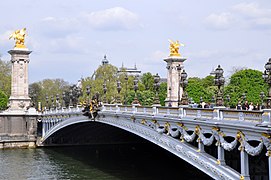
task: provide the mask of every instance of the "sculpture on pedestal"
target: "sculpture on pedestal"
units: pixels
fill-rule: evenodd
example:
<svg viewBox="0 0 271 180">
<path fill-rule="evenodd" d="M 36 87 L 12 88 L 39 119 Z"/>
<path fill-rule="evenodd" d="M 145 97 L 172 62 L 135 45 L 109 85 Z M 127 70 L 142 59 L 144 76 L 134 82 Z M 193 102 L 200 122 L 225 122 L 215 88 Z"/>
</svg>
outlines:
<svg viewBox="0 0 271 180">
<path fill-rule="evenodd" d="M 169 40 L 170 44 L 170 56 L 181 56 L 179 52 L 179 48 L 180 46 L 184 46 L 184 44 L 180 44 L 178 40 L 174 42 L 175 41 Z"/>
<path fill-rule="evenodd" d="M 26 28 L 22 28 L 24 29 L 17 30 L 10 35 L 9 39 L 14 38 L 12 39 L 16 40 L 15 44 L 15 48 L 26 48 L 26 46 L 24 45 L 26 33 Z"/>
</svg>

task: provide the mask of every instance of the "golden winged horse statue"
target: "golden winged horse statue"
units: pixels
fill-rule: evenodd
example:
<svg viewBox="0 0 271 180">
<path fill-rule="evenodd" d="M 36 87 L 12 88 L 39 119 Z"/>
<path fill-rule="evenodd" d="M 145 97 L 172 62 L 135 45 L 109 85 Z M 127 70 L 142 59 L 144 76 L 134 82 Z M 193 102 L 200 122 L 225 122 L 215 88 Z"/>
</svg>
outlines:
<svg viewBox="0 0 271 180">
<path fill-rule="evenodd" d="M 26 28 L 22 28 L 24 29 L 17 30 L 12 33 L 9 38 L 9 39 L 13 38 L 15 41 L 15 48 L 26 48 L 26 46 L 24 45 L 26 33 Z"/>
</svg>

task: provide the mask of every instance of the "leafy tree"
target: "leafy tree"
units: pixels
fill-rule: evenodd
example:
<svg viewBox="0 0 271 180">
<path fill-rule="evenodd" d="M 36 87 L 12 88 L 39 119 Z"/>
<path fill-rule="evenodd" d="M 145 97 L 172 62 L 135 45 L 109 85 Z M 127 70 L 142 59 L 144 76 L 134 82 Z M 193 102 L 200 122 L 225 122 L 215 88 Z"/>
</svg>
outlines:
<svg viewBox="0 0 271 180">
<path fill-rule="evenodd" d="M 154 88 L 153 89 L 154 83 L 154 79 L 153 75 L 149 72 L 146 73 L 145 72 L 141 78 L 141 81 L 144 86 L 144 89 L 147 90 L 153 90 Z"/>
<path fill-rule="evenodd" d="M 3 110 L 7 108 L 8 98 L 4 92 L 2 91 L 0 91 L 0 110 Z"/>
<path fill-rule="evenodd" d="M 167 83 L 165 82 L 161 82 L 163 83 L 160 83 L 159 93 L 159 97 L 161 105 L 161 106 L 165 106 L 165 100 L 167 96 Z"/>
<path fill-rule="evenodd" d="M 230 102 L 231 107 L 235 107 L 238 101 L 238 100 L 242 100 L 242 94 L 244 93 L 246 94 L 246 98 L 249 102 L 258 103 L 260 104 L 261 102 L 260 96 L 259 96 L 262 91 L 266 94 L 268 89 L 267 85 L 262 78 L 262 72 L 257 70 L 247 69 L 242 70 L 238 71 L 231 76 L 229 84 L 225 88 L 225 90 L 224 95 L 225 95 L 229 94 L 231 99 Z"/>
<path fill-rule="evenodd" d="M 11 62 L 9 61 L 5 61 L 1 60 L 1 56 L 0 59 L 0 90 L 2 90 L 9 98 L 11 91 L 11 71 L 12 73 L 11 66 Z"/>
<path fill-rule="evenodd" d="M 199 103 L 200 101 L 200 97 L 202 97 L 203 101 L 208 102 L 210 102 L 213 95 L 213 93 L 209 91 L 208 92 L 208 87 L 211 87 L 208 85 L 211 85 L 212 84 L 208 83 L 208 79 L 211 79 L 209 78 L 203 80 L 199 78 L 195 77 L 190 77 L 192 78 L 188 78 L 188 85 L 186 89 L 187 92 L 189 97 L 193 99 L 196 103 Z M 204 88 L 204 85 L 206 86 L 209 86 Z"/>
<path fill-rule="evenodd" d="M 65 81 L 62 79 L 44 79 L 44 80 L 30 84 L 29 87 L 29 94 L 31 98 L 35 98 L 33 100 L 37 106 L 38 102 L 42 102 L 41 103 L 43 107 L 52 105 L 52 98 L 53 100 L 54 105 L 55 103 L 57 93 L 59 96 L 60 100 L 62 100 L 62 96 L 63 92 L 67 92 L 66 95 L 67 97 L 70 87 L 69 83 Z M 46 98 L 47 96 L 48 98 L 48 103 L 47 105 Z"/>
</svg>

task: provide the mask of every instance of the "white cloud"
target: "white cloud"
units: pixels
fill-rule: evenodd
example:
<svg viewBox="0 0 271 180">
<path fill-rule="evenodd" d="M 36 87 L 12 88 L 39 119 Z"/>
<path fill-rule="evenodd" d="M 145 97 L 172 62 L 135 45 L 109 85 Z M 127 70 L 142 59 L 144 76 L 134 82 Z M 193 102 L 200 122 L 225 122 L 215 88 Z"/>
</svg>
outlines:
<svg viewBox="0 0 271 180">
<path fill-rule="evenodd" d="M 204 19 L 204 23 L 207 27 L 220 30 L 224 30 L 230 28 L 233 24 L 235 21 L 235 20 L 232 14 L 230 13 L 213 14 L 215 13 L 211 14 Z"/>
<path fill-rule="evenodd" d="M 108 9 L 105 10 L 88 13 L 83 14 L 83 15 L 87 20 L 87 21 L 93 28 L 103 30 L 127 30 L 132 29 L 138 26 L 139 26 L 139 19 L 138 15 L 132 12 L 121 7 L 117 7 Z"/>
<path fill-rule="evenodd" d="M 241 3 L 236 5 L 235 5 L 231 8 L 235 11 L 244 15 L 248 17 L 261 17 L 259 18 L 266 16 L 271 16 L 271 9 L 267 9 L 259 7 L 259 4 L 255 3 Z"/>
<path fill-rule="evenodd" d="M 232 7 L 232 10 L 238 14 L 242 15 L 242 21 L 247 27 L 257 29 L 270 29 L 271 27 L 271 9 L 260 7 L 259 4 L 255 3 L 241 3 Z"/>
</svg>

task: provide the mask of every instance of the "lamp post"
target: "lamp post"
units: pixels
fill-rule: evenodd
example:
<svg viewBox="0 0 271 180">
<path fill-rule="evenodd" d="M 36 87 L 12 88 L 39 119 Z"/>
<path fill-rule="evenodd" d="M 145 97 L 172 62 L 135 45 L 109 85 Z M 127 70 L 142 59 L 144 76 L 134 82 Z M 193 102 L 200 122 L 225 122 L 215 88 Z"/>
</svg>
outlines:
<svg viewBox="0 0 271 180">
<path fill-rule="evenodd" d="M 270 57 L 268 61 L 265 65 L 265 70 L 262 76 L 266 83 L 268 84 L 269 88 L 268 94 L 266 100 L 266 108 L 268 108 L 269 109 L 271 105 L 270 103 L 271 101 L 271 59 Z"/>
<path fill-rule="evenodd" d="M 50 108 L 54 109 L 54 96 L 52 94 L 51 99 L 51 105 L 52 107 Z"/>
<path fill-rule="evenodd" d="M 138 82 L 138 78 L 139 77 L 135 76 L 134 81 L 134 87 L 135 95 L 134 100 L 132 104 L 138 104 L 139 102 L 137 98 Z"/>
<path fill-rule="evenodd" d="M 122 89 L 120 80 L 118 78 L 117 83 L 117 89 L 118 93 L 117 100 L 117 104 L 121 104 L 121 100 L 120 93 L 121 89 Z"/>
<path fill-rule="evenodd" d="M 56 94 L 56 109 L 59 109 L 59 94 Z"/>
<path fill-rule="evenodd" d="M 46 111 L 48 107 L 49 110 L 49 98 L 47 94 L 45 98 L 46 98 L 46 107 L 47 105 Z"/>
<path fill-rule="evenodd" d="M 90 102 L 90 97 L 91 87 L 92 86 L 88 85 L 86 87 L 86 93 L 88 97 L 87 98 L 87 104 L 91 103 Z"/>
<path fill-rule="evenodd" d="M 187 74 L 184 69 L 181 74 L 180 84 L 183 90 L 181 102 L 182 105 L 188 105 L 188 98 L 186 90 L 185 90 L 188 84 L 187 75 Z"/>
<path fill-rule="evenodd" d="M 106 95 L 107 89 L 106 85 L 106 81 L 104 81 L 103 86 L 103 92 L 104 96 L 103 103 L 106 103 L 107 102 Z"/>
<path fill-rule="evenodd" d="M 160 82 L 159 84 L 160 80 L 160 77 L 157 72 L 155 76 L 154 74 L 154 89 L 156 93 L 155 96 L 154 101 L 154 105 L 159 106 L 160 106 L 160 102 L 159 98 L 158 93 L 160 86 Z"/>
<path fill-rule="evenodd" d="M 69 94 L 69 100 L 70 98 L 69 105 L 71 107 L 73 107 L 73 93 L 72 89 L 70 89 Z"/>
<path fill-rule="evenodd" d="M 223 93 L 221 89 L 221 86 L 223 86 L 225 82 L 225 78 L 223 76 L 224 71 L 223 70 L 219 64 L 215 71 L 215 75 L 214 82 L 217 87 L 218 85 L 218 88 L 216 100 L 216 105 L 219 106 L 223 106 Z"/>
<path fill-rule="evenodd" d="M 127 97 L 128 83 L 128 78 L 127 74 L 126 74 L 124 79 L 126 84 L 125 93 L 125 99 L 124 104 L 127 105 Z"/>
<path fill-rule="evenodd" d="M 263 109 L 264 105 L 264 104 L 263 101 L 264 103 L 264 99 L 265 95 L 264 92 L 260 92 L 261 103 L 260 110 Z"/>
<path fill-rule="evenodd" d="M 227 106 L 227 108 L 230 108 L 229 101 L 230 103 L 230 95 L 228 93 L 226 96 Z"/>
<path fill-rule="evenodd" d="M 180 64 L 177 66 L 178 76 L 178 81 L 181 82 L 181 76 L 180 78 L 182 68 Z M 180 102 L 180 84 L 179 82 L 178 93 L 178 107 L 179 107 L 181 103 Z"/>
<path fill-rule="evenodd" d="M 65 108 L 66 106 L 65 102 L 66 94 L 64 91 L 62 94 L 62 108 Z"/>
</svg>

